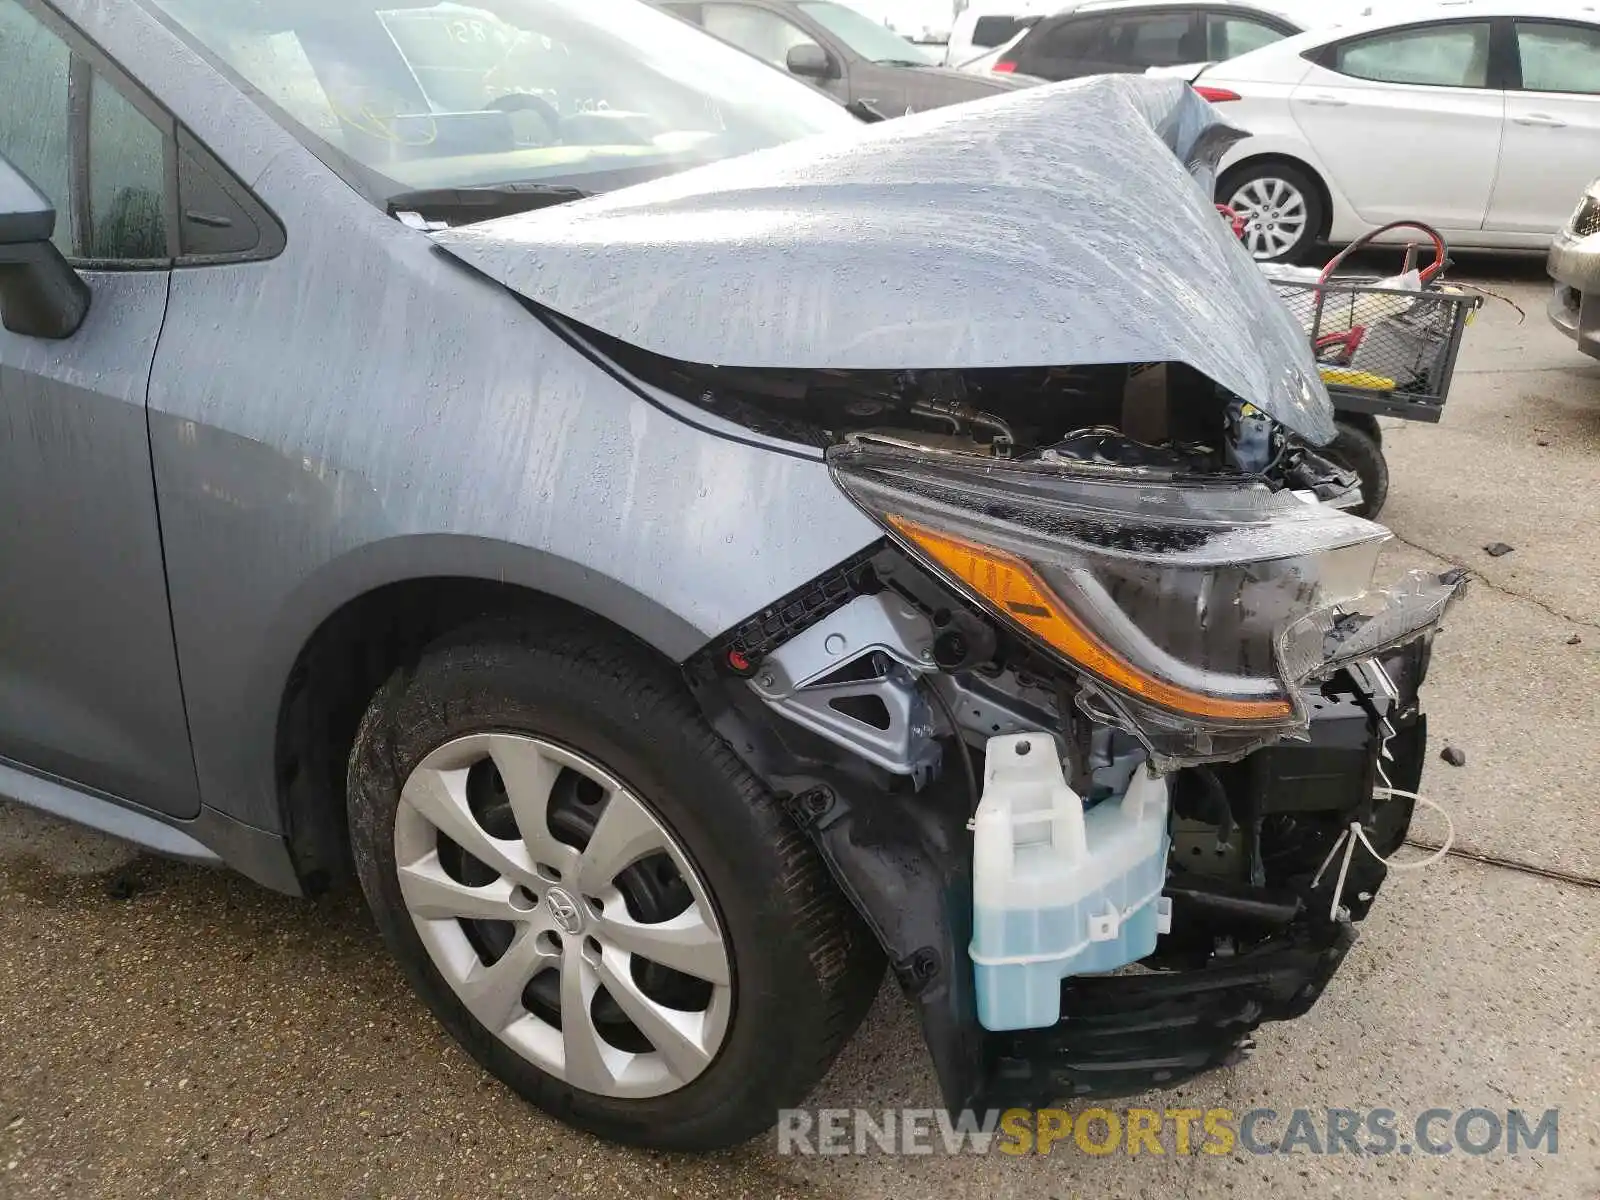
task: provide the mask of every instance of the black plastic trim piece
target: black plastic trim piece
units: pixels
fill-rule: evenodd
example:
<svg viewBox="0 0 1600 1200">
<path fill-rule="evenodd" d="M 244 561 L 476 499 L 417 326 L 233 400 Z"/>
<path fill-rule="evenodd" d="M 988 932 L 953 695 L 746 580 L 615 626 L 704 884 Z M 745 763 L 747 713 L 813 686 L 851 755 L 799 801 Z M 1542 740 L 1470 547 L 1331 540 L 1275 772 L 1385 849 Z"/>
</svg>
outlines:
<svg viewBox="0 0 1600 1200">
<path fill-rule="evenodd" d="M 1119 1098 L 1177 1085 L 1197 1075 L 1241 1061 L 1253 1046 L 1249 1036 L 1263 1022 L 1296 1018 L 1312 1008 L 1357 938 L 1347 920 L 1317 933 L 1303 933 L 1197 971 L 1069 979 L 1062 990 L 1062 1021 L 1048 1029 L 990 1036 L 988 1073 L 980 1089 L 963 1107 L 978 1109 L 1043 1106 L 1065 1099 Z"/>
<path fill-rule="evenodd" d="M 487 276 L 462 260 L 440 248 L 439 252 L 461 267 L 512 293 L 531 314 L 571 348 L 646 403 L 676 420 L 710 435 L 734 443 L 807 461 L 820 462 L 822 458 L 820 451 L 743 437 L 692 419 L 687 414 L 661 402 L 633 380 L 615 364 L 589 346 L 570 325 L 559 317 Z"/>
<path fill-rule="evenodd" d="M 1489 86 L 1498 90 L 1515 91 L 1522 89 L 1522 74 L 1520 54 L 1513 18 L 1505 15 L 1493 18 L 1489 58 Z"/>
<path fill-rule="evenodd" d="M 183 240 L 176 264 L 180 269 L 227 263 L 268 261 L 282 254 L 287 245 L 286 229 L 269 207 L 222 164 L 186 126 L 176 126 L 177 213 L 175 226 Z M 244 231 L 235 244 L 226 248 L 193 252 L 187 250 L 190 224 L 209 230 L 224 226 Z M 214 206 L 232 211 L 210 212 Z"/>
<path fill-rule="evenodd" d="M 881 541 L 861 551 L 748 618 L 712 642 L 705 651 L 718 661 L 718 667 L 728 667 L 738 674 L 749 674 L 767 654 L 872 588 L 870 562 L 883 546 Z M 742 659 L 748 666 L 735 668 L 730 665 Z"/>
</svg>

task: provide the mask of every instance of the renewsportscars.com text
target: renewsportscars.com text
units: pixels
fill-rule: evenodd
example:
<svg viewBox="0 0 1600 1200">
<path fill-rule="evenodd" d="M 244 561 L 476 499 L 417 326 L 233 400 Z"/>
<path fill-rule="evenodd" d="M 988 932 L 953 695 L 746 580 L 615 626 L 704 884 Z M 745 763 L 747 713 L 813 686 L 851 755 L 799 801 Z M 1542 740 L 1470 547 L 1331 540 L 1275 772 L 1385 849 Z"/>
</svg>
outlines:
<svg viewBox="0 0 1600 1200">
<path fill-rule="evenodd" d="M 1559 1152 L 1559 1109 L 1429 1108 L 1408 1116 L 1387 1108 L 1311 1108 L 1273 1109 L 1091 1107 L 1076 1111 L 1063 1109 L 964 1111 L 953 1118 L 944 1109 L 790 1109 L 781 1111 L 775 1132 L 779 1154 L 824 1155 L 875 1154 L 999 1154 L 1015 1156 L 1068 1153 L 1094 1156 L 1280 1154 L 1381 1156 L 1390 1155 L 1553 1155 Z"/>
</svg>

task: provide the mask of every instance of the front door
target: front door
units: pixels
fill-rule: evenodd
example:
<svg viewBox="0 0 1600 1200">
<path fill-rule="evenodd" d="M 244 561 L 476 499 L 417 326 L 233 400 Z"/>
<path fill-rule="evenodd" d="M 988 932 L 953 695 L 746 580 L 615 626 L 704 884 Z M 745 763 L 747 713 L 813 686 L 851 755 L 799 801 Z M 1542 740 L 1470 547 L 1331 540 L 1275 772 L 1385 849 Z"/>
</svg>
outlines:
<svg viewBox="0 0 1600 1200">
<path fill-rule="evenodd" d="M 701 24 L 709 32 L 782 70 L 787 70 L 788 50 L 801 45 L 821 45 L 816 36 L 785 16 L 771 9 L 730 0 L 709 0 L 701 6 Z M 852 99 L 847 67 L 837 54 L 828 52 L 835 71 L 834 78 L 804 80 L 825 90 L 842 102 Z"/>
<path fill-rule="evenodd" d="M 57 210 L 56 244 L 81 270 L 93 293 L 87 320 L 72 337 L 57 341 L 17 335 L 0 328 L 0 759 L 180 817 L 198 812 L 198 792 L 182 702 L 165 582 L 145 412 L 146 388 L 164 315 L 173 248 L 169 214 L 171 143 L 164 130 L 70 48 L 66 31 L 36 0 L 0 0 L 0 151 L 51 199 Z"/>
</svg>

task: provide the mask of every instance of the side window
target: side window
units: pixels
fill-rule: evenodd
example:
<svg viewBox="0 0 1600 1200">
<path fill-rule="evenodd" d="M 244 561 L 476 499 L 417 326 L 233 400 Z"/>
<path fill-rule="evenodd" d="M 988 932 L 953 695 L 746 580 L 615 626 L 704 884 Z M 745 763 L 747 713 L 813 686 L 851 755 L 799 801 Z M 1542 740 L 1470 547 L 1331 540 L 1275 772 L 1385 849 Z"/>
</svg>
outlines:
<svg viewBox="0 0 1600 1200">
<path fill-rule="evenodd" d="M 1517 21 L 1515 27 L 1520 58 L 1523 91 L 1554 92 L 1600 95 L 1600 28 L 1574 24 Z"/>
<path fill-rule="evenodd" d="M 1105 18 L 1079 18 L 1065 20 L 1054 26 L 1032 34 L 1019 46 L 1031 48 L 1033 55 L 1047 59 L 1078 60 L 1098 60 L 1104 58 L 1105 37 L 1110 24 Z"/>
<path fill-rule="evenodd" d="M 1283 32 L 1263 23 L 1250 19 L 1213 13 L 1206 16 L 1207 48 L 1204 58 L 1211 61 L 1223 61 L 1276 42 L 1286 36 Z"/>
<path fill-rule="evenodd" d="M 1110 52 L 1106 57 L 1109 62 L 1140 69 L 1200 61 L 1205 57 L 1202 35 L 1191 11 L 1144 14 L 1112 18 L 1108 40 Z"/>
<path fill-rule="evenodd" d="M 1358 39 L 1335 46 L 1329 68 L 1352 77 L 1388 83 L 1480 88 L 1487 87 L 1491 27 L 1488 22 L 1414 27 Z"/>
<path fill-rule="evenodd" d="M 1009 41 L 1025 27 L 1025 22 L 1017 17 L 1011 16 L 990 15 L 977 18 L 974 24 L 971 39 L 972 46 L 982 49 L 990 49 L 1000 46 Z"/>
<path fill-rule="evenodd" d="M 168 258 L 167 214 L 166 141 L 161 132 L 117 91 L 95 77 L 90 90 L 88 125 L 88 226 L 83 254 L 85 258 L 107 260 L 152 260 Z"/>
<path fill-rule="evenodd" d="M 162 132 L 110 85 L 99 77 L 55 34 L 14 0 L 0 0 L 0 150 L 48 196 L 58 212 L 54 242 L 68 258 L 134 264 L 169 260 L 168 223 L 167 144 Z"/>
<path fill-rule="evenodd" d="M 815 43 L 813 39 L 798 27 L 769 11 L 739 4 L 707 3 L 702 6 L 702 24 L 707 31 L 730 42 L 749 53 L 781 69 L 785 67 L 789 50 L 796 45 Z"/>
</svg>

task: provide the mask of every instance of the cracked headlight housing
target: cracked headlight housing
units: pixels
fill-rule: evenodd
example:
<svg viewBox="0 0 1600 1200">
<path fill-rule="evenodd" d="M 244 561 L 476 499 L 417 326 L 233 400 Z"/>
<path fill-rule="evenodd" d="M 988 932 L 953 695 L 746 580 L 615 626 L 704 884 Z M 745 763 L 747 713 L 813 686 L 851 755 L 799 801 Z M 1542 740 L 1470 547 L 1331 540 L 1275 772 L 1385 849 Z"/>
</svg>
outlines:
<svg viewBox="0 0 1600 1200">
<path fill-rule="evenodd" d="M 1034 645 L 1050 653 L 1080 681 L 1079 706 L 1138 735 L 1159 765 L 1236 758 L 1307 727 L 1298 686 L 1331 660 L 1326 638 L 1344 606 L 1367 594 L 1381 544 L 1391 535 L 1381 526 L 1253 481 L 1071 463 L 975 461 L 874 446 L 846 445 L 829 452 L 836 482 L 910 553 Z"/>
</svg>

